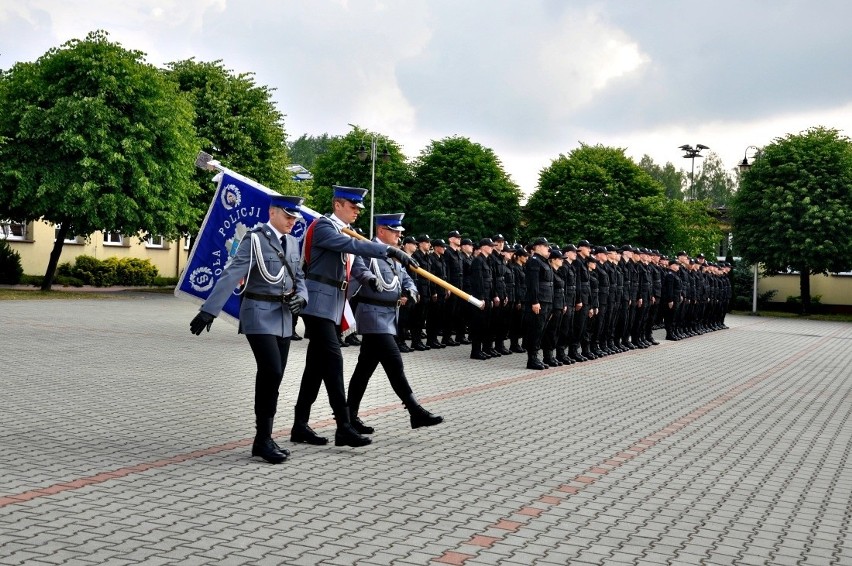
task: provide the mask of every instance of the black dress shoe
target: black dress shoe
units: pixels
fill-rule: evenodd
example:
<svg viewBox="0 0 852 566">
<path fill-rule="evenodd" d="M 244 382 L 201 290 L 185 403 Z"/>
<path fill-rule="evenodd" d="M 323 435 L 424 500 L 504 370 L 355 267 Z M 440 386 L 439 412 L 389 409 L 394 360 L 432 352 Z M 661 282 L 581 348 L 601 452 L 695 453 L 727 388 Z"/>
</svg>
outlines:
<svg viewBox="0 0 852 566">
<path fill-rule="evenodd" d="M 540 361 L 536 359 L 532 359 L 527 361 L 526 369 L 539 370 L 545 370 L 548 366 L 544 364 Z"/>
<path fill-rule="evenodd" d="M 505 356 L 506 355 L 510 355 L 514 352 L 504 347 L 499 347 L 501 348 L 496 348 L 496 351 L 500 354 Z"/>
<path fill-rule="evenodd" d="M 283 450 L 270 438 L 259 440 L 256 438 L 253 443 L 252 448 L 252 456 L 257 456 L 270 463 L 275 464 L 281 463 L 285 461 L 289 455 L 289 451 Z"/>
<path fill-rule="evenodd" d="M 421 342 L 414 342 L 411 347 L 413 350 L 418 351 L 423 351 L 430 350 L 430 348 Z"/>
<path fill-rule="evenodd" d="M 324 445 L 328 443 L 328 439 L 317 435 L 315 431 L 305 423 L 297 423 L 292 426 L 291 432 L 290 441 L 296 443 L 305 443 L 313 445 Z"/>
<path fill-rule="evenodd" d="M 345 340 L 342 339 L 339 339 L 339 345 L 341 348 L 348 347 L 349 347 L 350 343 L 349 345 Z"/>
<path fill-rule="evenodd" d="M 462 338 L 458 340 L 459 344 L 465 345 L 469 345 L 472 343 L 471 340 L 470 340 L 466 338 Z"/>
<path fill-rule="evenodd" d="M 651 338 L 649 341 L 650 344 L 653 345 L 659 345 L 660 343 L 655 340 L 656 339 Z"/>
<path fill-rule="evenodd" d="M 490 349 L 484 350 L 489 356 L 494 357 L 500 357 L 501 355 L 497 350 L 493 348 L 488 348 Z"/>
<path fill-rule="evenodd" d="M 509 347 L 510 350 L 515 353 L 525 353 L 525 350 L 519 344 L 515 344 Z"/>
<path fill-rule="evenodd" d="M 338 425 L 335 435 L 335 446 L 361 447 L 371 444 L 372 441 L 369 437 L 360 435 L 349 422 Z"/>
<path fill-rule="evenodd" d="M 665 338 L 665 340 L 670 341 L 678 341 L 681 339 L 679 338 L 678 338 L 673 335 L 667 335 Z"/>
<path fill-rule="evenodd" d="M 354 334 L 350 334 L 345 340 L 345 342 L 353 346 L 360 346 L 361 342 L 359 338 Z"/>
<path fill-rule="evenodd" d="M 444 419 L 440 416 L 431 413 L 420 405 L 416 405 L 409 408 L 410 416 L 411 428 L 416 429 L 422 427 L 433 426 L 442 423 Z"/>
<path fill-rule="evenodd" d="M 413 351 L 408 345 L 404 343 L 400 343 L 398 346 L 401 353 L 408 353 L 412 351 Z"/>
<path fill-rule="evenodd" d="M 442 345 L 451 347 L 455 347 L 460 345 L 460 343 L 455 341 L 451 338 L 446 339 L 442 340 Z"/>
<path fill-rule="evenodd" d="M 475 353 L 471 353 L 470 355 L 470 359 L 479 360 L 486 360 L 490 359 L 490 356 L 482 352 L 477 352 Z"/>
<path fill-rule="evenodd" d="M 297 333 L 294 332 L 291 337 L 291 340 L 294 341 L 298 341 L 303 340 L 303 337 Z"/>
<path fill-rule="evenodd" d="M 351 424 L 353 429 L 358 433 L 364 435 L 374 434 L 374 428 L 366 425 L 357 415 L 352 417 L 351 418 Z"/>
</svg>

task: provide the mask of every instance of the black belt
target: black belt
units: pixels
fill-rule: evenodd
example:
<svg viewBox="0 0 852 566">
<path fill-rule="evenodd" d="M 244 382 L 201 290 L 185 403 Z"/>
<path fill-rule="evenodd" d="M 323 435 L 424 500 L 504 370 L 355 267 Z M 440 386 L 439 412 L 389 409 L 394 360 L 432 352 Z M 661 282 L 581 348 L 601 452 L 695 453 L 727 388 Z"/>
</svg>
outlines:
<svg viewBox="0 0 852 566">
<path fill-rule="evenodd" d="M 263 294 L 248 292 L 244 292 L 243 297 L 254 300 L 271 302 L 280 303 L 284 303 L 289 301 L 292 295 L 273 295 Z"/>
<path fill-rule="evenodd" d="M 398 301 L 389 301 L 377 299 L 368 298 L 357 294 L 358 302 L 371 305 L 378 306 L 391 307 L 396 308 L 401 303 Z"/>
<path fill-rule="evenodd" d="M 319 275 L 310 273 L 305 275 L 305 278 L 311 280 L 326 284 L 344 291 L 348 288 L 348 281 L 340 281 Z"/>
</svg>

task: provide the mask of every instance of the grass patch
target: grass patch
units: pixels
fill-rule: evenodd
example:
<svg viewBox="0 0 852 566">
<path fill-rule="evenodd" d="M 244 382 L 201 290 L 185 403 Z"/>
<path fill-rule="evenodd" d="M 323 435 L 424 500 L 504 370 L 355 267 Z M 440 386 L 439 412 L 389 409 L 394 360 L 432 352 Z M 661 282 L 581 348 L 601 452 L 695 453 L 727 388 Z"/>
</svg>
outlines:
<svg viewBox="0 0 852 566">
<path fill-rule="evenodd" d="M 129 293 L 125 292 L 90 292 L 76 291 L 54 290 L 49 291 L 33 290 L 9 289 L 0 289 L 0 301 L 5 300 L 68 300 L 91 299 L 95 300 L 112 299 L 126 299 L 131 297 Z"/>
</svg>

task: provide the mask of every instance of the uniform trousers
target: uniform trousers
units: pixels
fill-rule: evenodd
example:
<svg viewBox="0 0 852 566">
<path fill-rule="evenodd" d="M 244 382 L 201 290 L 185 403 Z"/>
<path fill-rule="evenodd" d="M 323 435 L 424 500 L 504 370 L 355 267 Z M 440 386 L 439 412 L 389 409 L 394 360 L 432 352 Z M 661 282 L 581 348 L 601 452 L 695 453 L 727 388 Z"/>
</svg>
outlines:
<svg viewBox="0 0 852 566">
<path fill-rule="evenodd" d="M 488 329 L 491 316 L 491 311 L 493 310 L 487 301 L 484 309 L 475 308 L 472 304 L 468 310 L 473 312 L 471 319 L 470 337 L 472 344 L 471 354 L 475 354 L 481 351 L 484 345 L 487 350 L 488 346 L 486 346 L 489 335 Z"/>
<path fill-rule="evenodd" d="M 257 369 L 255 384 L 254 409 L 257 419 L 264 419 L 273 418 L 276 413 L 279 390 L 289 353 L 291 339 L 267 334 L 247 334 L 246 336 L 255 358 Z"/>
<path fill-rule="evenodd" d="M 444 327 L 445 302 L 444 297 L 439 296 L 438 300 L 430 301 L 427 308 L 427 319 L 426 323 L 427 329 L 427 338 L 428 342 L 437 341 L 439 332 L 443 331 Z M 440 293 L 445 292 L 441 289 Z"/>
<path fill-rule="evenodd" d="M 661 305 L 664 315 L 664 322 L 667 337 L 672 336 L 674 334 L 676 319 L 678 308 L 677 301 L 672 301 L 675 303 L 670 309 L 667 302 Z"/>
<path fill-rule="evenodd" d="M 583 303 L 583 306 L 579 311 L 575 311 L 574 316 L 574 324 L 570 343 L 571 349 L 579 349 L 584 338 L 585 333 L 588 320 L 589 307 L 587 303 Z"/>
<path fill-rule="evenodd" d="M 569 347 L 571 342 L 571 338 L 573 331 L 573 327 L 575 312 L 575 306 L 573 303 L 569 303 L 568 307 L 561 319 L 557 333 L 557 340 L 556 344 L 557 348 L 563 349 Z"/>
<path fill-rule="evenodd" d="M 406 401 L 412 395 L 412 390 L 405 375 L 402 357 L 393 335 L 388 334 L 363 334 L 358 361 L 349 383 L 348 396 L 348 405 L 352 414 L 357 414 L 369 381 L 379 364 L 381 364 L 395 393 L 401 400 Z"/>
<path fill-rule="evenodd" d="M 532 306 L 525 306 L 525 313 L 526 329 L 524 341 L 524 346 L 530 356 L 536 355 L 538 350 L 542 349 L 542 340 L 547 322 L 549 320 L 552 309 L 552 303 L 539 303 L 540 307 L 539 313 L 535 314 L 532 310 Z"/>
<path fill-rule="evenodd" d="M 543 350 L 548 351 L 554 350 L 557 346 L 558 342 L 558 333 L 563 317 L 563 308 L 558 308 L 556 309 L 551 309 L 551 313 L 545 327 L 541 344 Z"/>
<path fill-rule="evenodd" d="M 312 405 L 316 400 L 321 384 L 325 384 L 330 404 L 335 416 L 342 417 L 347 409 L 343 377 L 343 361 L 336 324 L 331 320 L 310 315 L 302 315 L 309 341 L 306 357 L 306 362 L 295 410 L 295 419 L 297 423 L 307 423 Z"/>
</svg>

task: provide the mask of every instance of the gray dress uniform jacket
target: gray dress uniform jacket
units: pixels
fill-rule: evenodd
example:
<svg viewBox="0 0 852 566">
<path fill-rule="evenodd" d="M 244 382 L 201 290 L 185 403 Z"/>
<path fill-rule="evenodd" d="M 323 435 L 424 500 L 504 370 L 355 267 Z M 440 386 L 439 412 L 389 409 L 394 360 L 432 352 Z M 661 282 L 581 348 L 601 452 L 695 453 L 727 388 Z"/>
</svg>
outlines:
<svg viewBox="0 0 852 566">
<path fill-rule="evenodd" d="M 351 272 L 351 276 L 353 283 L 353 293 L 359 297 L 358 307 L 355 313 L 355 317 L 358 330 L 361 334 L 387 334 L 396 335 L 398 316 L 397 304 L 404 291 L 416 301 L 418 296 L 416 283 L 399 263 L 391 259 L 381 258 L 374 260 L 383 281 L 389 283 L 398 276 L 398 284 L 392 289 L 377 292 L 369 285 L 369 281 L 377 276 L 371 268 L 372 262 L 356 256 Z"/>
<path fill-rule="evenodd" d="M 312 228 L 310 250 L 306 240 L 304 254 L 311 259 L 304 264 L 307 291 L 310 298 L 307 306 L 302 309 L 302 314 L 330 320 L 339 325 L 342 319 L 347 285 L 346 267 L 347 253 L 372 258 L 386 258 L 388 245 L 359 240 L 341 233 L 340 228 L 327 215 L 316 219 Z"/>
<path fill-rule="evenodd" d="M 286 235 L 287 249 L 285 254 L 281 244 L 271 227 L 267 224 L 246 233 L 235 256 L 227 266 L 200 310 L 215 316 L 219 314 L 224 305 L 241 281 L 248 278 L 244 292 L 274 296 L 286 295 L 294 291 L 307 301 L 308 295 L 300 263 L 300 255 L 298 241 L 290 235 Z M 292 336 L 292 315 L 286 303 L 251 299 L 244 296 L 241 301 L 238 331 L 243 334 L 268 334 L 286 338 Z M 257 261 L 263 261 L 269 274 L 277 274 L 282 268 L 285 261 L 291 270 L 284 269 L 284 280 L 277 284 L 271 284 L 262 278 Z M 259 236 L 261 255 L 252 257 L 251 233 Z"/>
</svg>

